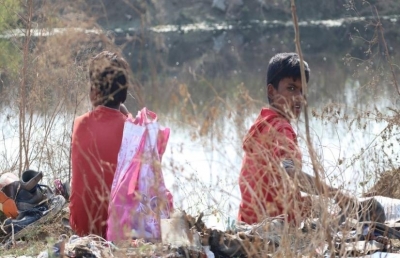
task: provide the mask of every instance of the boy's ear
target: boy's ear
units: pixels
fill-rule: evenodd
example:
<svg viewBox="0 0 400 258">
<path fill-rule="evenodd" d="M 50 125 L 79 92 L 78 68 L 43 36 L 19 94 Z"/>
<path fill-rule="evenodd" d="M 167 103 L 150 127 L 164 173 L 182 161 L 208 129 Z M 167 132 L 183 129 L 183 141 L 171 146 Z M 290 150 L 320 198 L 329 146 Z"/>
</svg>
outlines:
<svg viewBox="0 0 400 258">
<path fill-rule="evenodd" d="M 272 100 L 276 92 L 276 90 L 272 84 L 268 84 L 267 87 L 267 91 L 268 99 Z"/>
<path fill-rule="evenodd" d="M 90 100 L 92 103 L 92 104 L 96 106 L 103 101 L 103 98 L 99 90 L 91 88 L 90 91 L 90 95 L 89 93 Z"/>
</svg>

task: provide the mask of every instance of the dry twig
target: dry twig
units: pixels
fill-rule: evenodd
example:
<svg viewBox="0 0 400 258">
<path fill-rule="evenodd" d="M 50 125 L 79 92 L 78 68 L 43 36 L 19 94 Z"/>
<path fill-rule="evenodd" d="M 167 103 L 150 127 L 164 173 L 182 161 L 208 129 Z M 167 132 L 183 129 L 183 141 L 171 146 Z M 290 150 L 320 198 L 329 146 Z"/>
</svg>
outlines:
<svg viewBox="0 0 400 258">
<path fill-rule="evenodd" d="M 295 0 L 291 0 L 292 19 L 293 19 L 295 34 L 295 38 L 296 50 L 298 54 L 300 59 L 301 79 L 302 84 L 303 96 L 305 100 L 304 109 L 305 121 L 306 139 L 306 143 L 309 150 L 310 155 L 314 173 L 315 175 L 316 187 L 319 193 L 324 193 L 325 195 L 328 189 L 323 189 L 325 185 L 321 184 L 319 172 L 320 171 L 316 158 L 316 153 L 312 145 L 309 126 L 308 108 L 307 97 L 307 83 L 305 75 L 304 61 L 301 48 L 300 41 L 300 35 L 297 15 L 296 11 Z M 326 238 L 328 242 L 330 250 L 334 250 L 332 239 L 328 227 L 325 232 Z M 324 225 L 328 225 L 327 215 L 326 212 L 323 212 L 322 217 L 322 221 Z M 331 256 L 334 257 L 334 252 L 331 252 Z"/>
</svg>

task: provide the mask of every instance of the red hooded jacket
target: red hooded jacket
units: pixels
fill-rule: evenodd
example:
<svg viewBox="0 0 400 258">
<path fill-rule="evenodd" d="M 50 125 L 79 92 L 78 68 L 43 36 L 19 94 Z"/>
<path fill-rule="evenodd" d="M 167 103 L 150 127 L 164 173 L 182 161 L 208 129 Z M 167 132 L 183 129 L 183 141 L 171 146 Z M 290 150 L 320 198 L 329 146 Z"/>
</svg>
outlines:
<svg viewBox="0 0 400 258">
<path fill-rule="evenodd" d="M 268 217 L 272 217 L 280 215 L 287 215 L 288 220 L 298 222 L 296 215 L 300 214 L 301 197 L 300 192 L 297 187 L 291 187 L 293 181 L 288 180 L 289 176 L 284 169 L 280 167 L 283 160 L 292 160 L 296 166 L 301 166 L 301 153 L 298 147 L 296 134 L 288 119 L 282 115 L 271 109 L 264 108 L 253 125 L 252 125 L 243 142 L 243 148 L 245 152 L 239 179 L 239 184 L 242 198 L 239 210 L 238 220 L 250 224 L 257 223 Z"/>
</svg>

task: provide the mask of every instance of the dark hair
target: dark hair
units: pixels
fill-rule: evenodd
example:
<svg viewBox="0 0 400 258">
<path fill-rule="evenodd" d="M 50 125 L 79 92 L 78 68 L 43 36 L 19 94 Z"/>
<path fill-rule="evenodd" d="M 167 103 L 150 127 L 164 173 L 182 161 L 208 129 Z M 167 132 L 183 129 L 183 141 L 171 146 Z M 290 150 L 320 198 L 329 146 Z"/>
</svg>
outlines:
<svg viewBox="0 0 400 258">
<path fill-rule="evenodd" d="M 300 59 L 297 53 L 278 53 L 270 59 L 267 72 L 267 85 L 272 84 L 276 90 L 277 89 L 280 81 L 285 78 L 290 78 L 297 79 L 301 78 L 300 65 Z M 310 70 L 308 64 L 304 60 L 304 65 L 306 80 L 308 83 L 309 79 Z"/>
<path fill-rule="evenodd" d="M 129 66 L 127 62 L 121 57 L 114 53 L 107 51 L 103 51 L 91 59 L 89 66 L 89 70 L 90 84 L 92 89 L 97 89 L 100 93 L 103 98 L 101 100 L 99 104 L 107 106 L 114 106 L 123 103 L 127 99 L 128 80 L 127 71 Z"/>
</svg>

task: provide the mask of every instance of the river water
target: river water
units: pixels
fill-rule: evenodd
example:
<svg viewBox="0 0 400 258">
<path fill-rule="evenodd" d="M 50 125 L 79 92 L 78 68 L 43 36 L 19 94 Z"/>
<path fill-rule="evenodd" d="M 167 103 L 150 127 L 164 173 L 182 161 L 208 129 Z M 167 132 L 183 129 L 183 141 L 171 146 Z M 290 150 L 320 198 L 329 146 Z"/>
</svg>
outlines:
<svg viewBox="0 0 400 258">
<path fill-rule="evenodd" d="M 122 47 L 136 80 L 140 82 L 141 96 L 145 106 L 157 113 L 161 124 L 171 128 L 171 135 L 163 161 L 166 183 L 175 197 L 176 207 L 180 207 L 193 214 L 204 211 L 210 223 L 220 227 L 236 217 L 240 197 L 237 182 L 243 154 L 241 143 L 243 137 L 262 107 L 266 105 L 265 80 L 268 61 L 277 52 L 295 52 L 294 33 L 290 22 L 273 22 L 253 21 L 248 24 L 235 25 L 225 24 L 198 24 L 183 26 L 157 26 L 140 35 L 142 40 L 140 45 L 133 39 L 136 29 L 115 29 L 113 33 L 116 44 Z M 311 136 L 320 162 L 324 168 L 323 174 L 327 182 L 359 195 L 372 185 L 377 173 L 398 166 L 398 146 L 396 126 L 386 137 L 387 118 L 394 114 L 390 109 L 398 109 L 400 103 L 398 94 L 392 83 L 390 68 L 387 64 L 382 39 L 377 40 L 379 44 L 371 45 L 365 40 L 374 38 L 375 29 L 366 25 L 372 18 L 361 19 L 317 21 L 300 24 L 303 53 L 311 69 L 308 96 Z M 3 135 L 1 155 L 8 160 L 16 160 L 18 143 L 16 128 L 17 121 L 6 116 L 14 111 L 4 107 L 1 117 Z M 386 44 L 393 60 L 397 60 L 398 17 L 383 17 Z M 308 173 L 313 173 L 305 141 L 305 125 L 303 116 L 295 124 L 303 153 L 303 169 Z M 70 114 L 56 121 L 59 125 L 51 137 L 65 145 L 67 141 L 63 132 L 68 131 L 72 119 Z M 139 107 L 138 100 L 130 96 L 127 105 L 133 114 Z M 68 153 L 66 149 L 58 155 L 58 161 L 67 166 Z M 46 170 L 54 169 L 51 165 L 33 164 Z"/>
<path fill-rule="evenodd" d="M 154 52 L 151 56 L 166 63 L 166 67 L 158 68 L 157 73 L 164 78 L 157 81 L 148 80 L 144 87 L 149 108 L 157 109 L 165 124 L 172 128 L 172 134 L 164 161 L 167 182 L 181 198 L 183 207 L 201 211 L 205 208 L 208 214 L 222 214 L 222 221 L 226 221 L 226 216 L 235 218 L 240 197 L 237 184 L 243 153 L 241 146 L 243 137 L 262 107 L 266 105 L 265 82 L 266 67 L 271 56 L 282 51 L 295 51 L 291 23 L 273 24 L 260 22 L 260 26 L 239 28 L 222 26 L 207 30 L 200 24 L 201 32 L 190 26 L 183 28 L 179 36 L 174 28 L 165 26 L 156 30 L 158 38 L 161 34 L 168 50 L 157 53 L 157 46 L 153 46 Z M 366 28 L 363 21 L 351 22 L 339 21 L 323 21 L 300 24 L 303 52 L 311 68 L 308 102 L 310 108 L 310 126 L 313 142 L 327 182 L 356 194 L 366 191 L 373 183 L 378 172 L 398 166 L 398 142 L 395 137 L 396 129 L 384 141 L 381 135 L 388 123 L 363 114 L 368 111 L 386 116 L 393 114 L 388 108 L 399 109 L 399 95 L 391 82 L 391 77 L 382 52 L 383 46 L 371 46 L 371 51 L 377 53 L 373 58 L 365 54 L 370 45 L 358 38 L 373 36 L 373 28 Z M 303 153 L 304 170 L 312 175 L 312 167 L 304 139 L 305 125 L 303 116 L 296 125 Z M 184 84 L 191 95 L 185 103 L 185 94 L 178 94 L 180 101 L 166 101 L 174 98 L 173 90 L 181 92 Z M 391 55 L 395 58 L 396 39 L 387 35 L 387 44 Z M 388 30 L 398 22 L 394 16 L 387 21 Z M 208 133 L 201 133 L 207 121 L 212 124 Z M 325 111 L 325 117 L 311 115 L 311 114 Z M 124 53 L 132 55 L 128 46 Z"/>
</svg>

